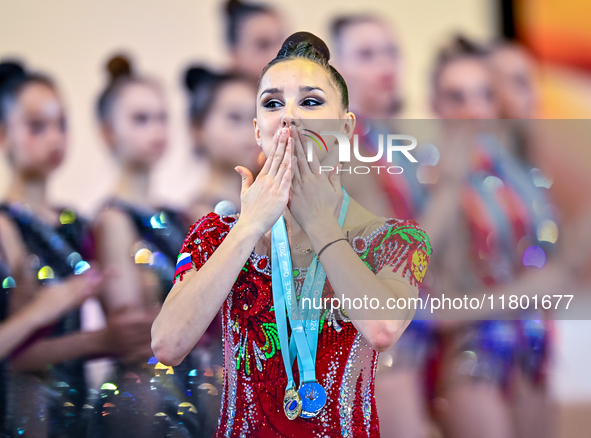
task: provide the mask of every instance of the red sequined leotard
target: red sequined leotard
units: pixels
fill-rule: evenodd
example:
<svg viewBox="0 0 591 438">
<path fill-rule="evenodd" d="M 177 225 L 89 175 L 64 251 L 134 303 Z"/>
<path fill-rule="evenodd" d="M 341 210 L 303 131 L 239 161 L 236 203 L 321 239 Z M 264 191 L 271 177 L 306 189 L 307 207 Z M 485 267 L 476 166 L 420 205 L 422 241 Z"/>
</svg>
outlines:
<svg viewBox="0 0 591 438">
<path fill-rule="evenodd" d="M 254 253 L 254 248 L 221 309 L 223 322 L 225 371 L 222 404 L 216 437 L 310 437 L 379 437 L 379 428 L 374 396 L 374 378 L 378 354 L 345 316 L 325 310 L 322 316 L 317 350 L 316 373 L 319 382 L 327 391 L 327 403 L 316 418 L 289 420 L 283 410 L 283 401 L 287 379 L 281 355 L 273 305 L 270 257 Z M 350 243 L 355 251 L 368 267 L 381 278 L 395 278 L 420 288 L 431 254 L 431 249 L 428 236 L 413 220 L 377 219 L 350 232 Z M 191 253 L 192 268 L 198 270 L 206 262 L 236 222 L 237 218 L 209 213 L 192 226 L 180 253 Z M 303 283 L 306 269 L 295 268 L 293 273 L 298 294 Z M 323 294 L 329 296 L 334 293 L 327 278 Z M 294 378 L 298 381 L 297 366 L 294 365 Z M 183 272 L 175 277 L 175 282 L 182 280 Z"/>
</svg>

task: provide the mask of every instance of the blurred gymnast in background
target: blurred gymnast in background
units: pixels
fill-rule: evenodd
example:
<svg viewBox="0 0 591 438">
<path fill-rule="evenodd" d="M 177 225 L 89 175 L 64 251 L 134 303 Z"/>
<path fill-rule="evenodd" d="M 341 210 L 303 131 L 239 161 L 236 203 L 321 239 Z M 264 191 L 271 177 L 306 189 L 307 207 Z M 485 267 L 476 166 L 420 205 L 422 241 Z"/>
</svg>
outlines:
<svg viewBox="0 0 591 438">
<path fill-rule="evenodd" d="M 363 156 L 375 156 L 377 148 L 378 133 L 387 135 L 398 131 L 395 120 L 400 115 L 402 107 L 402 62 L 398 38 L 392 26 L 383 19 L 373 15 L 349 15 L 335 18 L 330 26 L 335 54 L 335 64 L 349 85 L 351 107 L 359 117 L 356 132 L 359 136 L 359 146 Z M 427 321 L 417 320 L 418 314 L 393 347 L 380 355 L 376 377 L 376 404 L 379 412 L 381 437 L 426 437 L 429 433 L 429 415 L 426 394 L 426 365 L 434 343 L 434 326 Z M 384 171 L 351 178 L 347 174 L 343 179 L 343 186 L 367 208 L 382 215 L 415 220 L 423 226 L 429 222 L 429 217 L 438 217 L 423 215 L 428 192 L 417 179 L 416 167 L 404 159 L 405 163 L 399 163 L 404 169 L 403 174 L 391 175 Z M 350 167 L 365 164 L 352 157 Z M 426 226 L 434 249 L 437 241 Z M 386 166 L 391 165 L 384 157 L 378 164 Z M 428 294 L 425 290 L 427 284 L 423 284 L 423 295 Z"/>
<path fill-rule="evenodd" d="M 117 269 L 117 274 L 106 280 L 102 296 L 102 305 L 107 316 L 116 315 L 131 319 L 139 318 L 153 320 L 170 287 L 174 274 L 178 249 L 182 246 L 188 225 L 183 214 L 173 209 L 155 206 L 150 195 L 150 179 L 153 168 L 164 152 L 168 141 L 168 113 L 162 88 L 155 80 L 136 74 L 125 56 L 116 56 L 108 62 L 109 81 L 98 99 L 97 112 L 104 141 L 110 150 L 119 171 L 119 176 L 110 196 L 95 220 L 97 259 L 102 270 Z M 103 387 L 93 418 L 89 428 L 89 437 L 139 436 L 163 436 L 173 428 L 184 436 L 206 433 L 201 427 L 213 429 L 215 425 L 207 425 L 207 407 L 209 403 L 209 391 L 196 391 L 204 372 L 195 355 L 191 355 L 175 370 L 162 366 L 150 358 L 152 354 L 148 344 L 136 345 L 136 354 L 117 362 L 115 373 Z M 179 406 L 183 403 L 190 403 L 194 408 L 187 408 L 186 416 Z M 149 325 L 141 327 L 142 333 L 149 337 Z M 170 419 L 157 415 L 165 411 Z M 218 401 L 213 420 L 217 419 Z M 214 381 L 213 375 L 206 378 Z M 209 356 L 203 360 L 210 362 Z"/>
<path fill-rule="evenodd" d="M 93 246 L 88 224 L 71 209 L 55 207 L 47 197 L 47 186 L 51 175 L 64 159 L 68 137 L 66 113 L 62 99 L 53 81 L 47 76 L 26 71 L 18 62 L 0 63 L 0 141 L 7 154 L 12 173 L 8 192 L 0 207 L 0 239 L 4 261 L 11 275 L 3 280 L 3 289 L 10 288 L 9 319 L 2 331 L 14 329 L 16 323 L 22 326 L 21 339 L 36 328 L 43 326 L 12 354 L 10 361 L 8 400 L 8 420 L 10 433 L 34 436 L 79 437 L 85 426 L 82 416 L 86 393 L 83 358 L 100 355 L 118 355 L 129 350 L 137 339 L 133 337 L 129 345 L 117 336 L 134 324 L 126 321 L 110 321 L 105 329 L 94 332 L 80 332 L 81 320 L 78 306 L 101 278 L 91 272 L 86 279 L 67 280 L 89 269 L 93 256 Z M 2 350 L 5 355 L 20 342 L 16 335 Z M 23 324 L 26 317 L 30 319 L 27 329 Z M 51 321 L 57 319 L 57 323 L 47 326 Z M 49 306 L 50 297 L 55 301 Z"/>
<path fill-rule="evenodd" d="M 286 35 L 285 27 L 282 18 L 279 13 L 274 7 L 260 3 L 245 2 L 238 0 L 230 0 L 226 3 L 225 12 L 225 22 L 226 41 L 230 55 L 230 69 L 249 77 L 254 81 L 258 80 L 263 69 L 270 60 L 274 58 Z"/>
<path fill-rule="evenodd" d="M 254 102 L 256 102 L 256 84 L 249 77 L 239 74 L 214 72 L 203 67 L 190 67 L 185 74 L 185 84 L 188 92 L 189 114 L 194 152 L 208 162 L 209 173 L 205 188 L 192 202 L 189 212 L 194 221 L 215 210 L 220 202 L 219 208 L 225 208 L 225 214 L 235 214 L 240 208 L 241 179 L 234 169 L 238 165 L 244 166 L 258 173 L 260 148 L 252 137 L 253 120 L 256 115 Z"/>
<path fill-rule="evenodd" d="M 451 212 L 439 217 L 448 227 L 450 237 L 441 248 L 446 257 L 434 257 L 434 273 L 439 276 L 437 284 L 446 295 L 454 292 L 470 296 L 551 294 L 568 286 L 572 270 L 569 257 L 550 257 L 556 250 L 557 227 L 546 189 L 537 184 L 524 157 L 518 156 L 511 143 L 492 133 L 500 131 L 482 120 L 498 118 L 501 108 L 488 53 L 467 39 L 459 37 L 440 52 L 433 73 L 433 109 L 440 118 L 452 120 L 445 124 L 455 141 L 441 141 L 440 177 L 437 186 L 457 195 L 450 198 Z M 552 412 L 548 394 L 548 373 L 551 355 L 551 324 L 540 315 L 523 312 L 512 315 L 511 320 L 494 320 L 441 322 L 444 351 L 436 390 L 439 395 L 434 407 L 446 435 L 452 437 L 553 437 Z M 480 319 L 493 318 L 498 314 L 481 314 Z"/>
<path fill-rule="evenodd" d="M 53 323 L 70 311 L 77 308 L 97 290 L 97 285 L 100 277 L 96 276 L 96 271 L 68 279 L 62 284 L 44 287 L 40 287 L 31 301 L 18 311 L 14 312 L 8 318 L 10 291 L 16 287 L 16 282 L 8 267 L 2 244 L 0 241 L 0 437 L 10 436 L 11 429 L 7 422 L 6 413 L 6 407 L 8 387 L 8 364 L 5 358 L 16 348 L 24 342 L 34 333 L 41 328 Z"/>
<path fill-rule="evenodd" d="M 533 119 L 537 117 L 539 100 L 535 82 L 535 65 L 533 57 L 525 48 L 515 43 L 503 41 L 493 45 L 490 51 L 489 58 L 491 67 L 494 73 L 495 83 L 495 90 L 499 106 L 499 117 L 505 119 Z"/>
</svg>

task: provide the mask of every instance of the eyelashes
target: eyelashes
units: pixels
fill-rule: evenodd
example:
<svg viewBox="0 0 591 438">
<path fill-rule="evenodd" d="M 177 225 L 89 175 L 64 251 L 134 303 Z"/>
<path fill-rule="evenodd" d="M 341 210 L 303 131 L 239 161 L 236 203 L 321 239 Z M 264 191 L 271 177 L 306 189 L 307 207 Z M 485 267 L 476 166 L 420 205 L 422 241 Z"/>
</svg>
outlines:
<svg viewBox="0 0 591 438">
<path fill-rule="evenodd" d="M 316 98 L 306 98 L 302 103 L 303 106 L 320 106 L 324 104 L 324 101 L 321 100 Z M 306 105 L 306 102 L 313 103 L 311 104 Z"/>
<path fill-rule="evenodd" d="M 309 107 L 321 106 L 326 102 L 322 99 L 316 98 L 305 98 L 300 102 L 300 106 Z M 275 109 L 280 107 L 284 105 L 284 103 L 277 99 L 270 99 L 270 100 L 263 102 L 262 106 L 268 109 Z"/>
<path fill-rule="evenodd" d="M 277 100 L 275 99 L 271 99 L 271 100 L 264 102 L 262 106 L 269 109 L 274 109 L 279 107 L 281 103 Z"/>
</svg>

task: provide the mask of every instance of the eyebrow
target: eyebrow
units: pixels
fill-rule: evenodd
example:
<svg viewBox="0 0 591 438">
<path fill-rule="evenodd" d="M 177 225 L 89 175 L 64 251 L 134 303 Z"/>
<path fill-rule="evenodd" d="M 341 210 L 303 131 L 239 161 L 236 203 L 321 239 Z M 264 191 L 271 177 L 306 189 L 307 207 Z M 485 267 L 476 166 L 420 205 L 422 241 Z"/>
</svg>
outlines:
<svg viewBox="0 0 591 438">
<path fill-rule="evenodd" d="M 269 88 L 260 93 L 259 99 L 261 97 L 265 94 L 273 94 L 278 93 L 283 91 L 282 89 L 276 88 Z"/>
<path fill-rule="evenodd" d="M 308 92 L 318 90 L 324 92 L 320 87 L 308 86 L 304 86 L 299 88 L 300 92 Z"/>
<path fill-rule="evenodd" d="M 272 94 L 279 93 L 283 92 L 283 89 L 277 88 L 269 88 L 263 91 L 262 91 L 259 97 L 259 98 L 263 96 L 265 94 Z M 303 86 L 299 88 L 300 93 L 301 92 L 309 92 L 317 90 L 324 92 L 324 90 L 319 87 L 311 86 Z"/>
</svg>

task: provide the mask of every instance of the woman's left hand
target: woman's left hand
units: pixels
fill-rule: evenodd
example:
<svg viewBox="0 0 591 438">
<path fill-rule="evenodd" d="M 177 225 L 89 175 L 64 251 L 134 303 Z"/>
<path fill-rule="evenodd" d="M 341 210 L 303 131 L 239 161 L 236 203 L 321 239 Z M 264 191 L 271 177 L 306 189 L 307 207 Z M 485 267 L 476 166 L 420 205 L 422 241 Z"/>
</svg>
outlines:
<svg viewBox="0 0 591 438">
<path fill-rule="evenodd" d="M 295 161 L 292 165 L 292 183 L 290 199 L 290 211 L 293 217 L 308 236 L 315 233 L 315 231 L 337 224 L 341 206 L 344 195 L 341 185 L 340 174 L 336 171 L 343 166 L 337 162 L 325 163 L 321 164 L 316 153 L 313 148 L 313 158 L 310 163 L 307 159 L 306 152 L 303 145 L 301 132 L 292 124 L 291 129 L 291 140 L 294 146 Z M 334 168 L 327 173 L 329 167 Z"/>
</svg>

